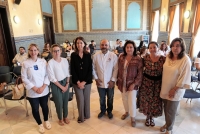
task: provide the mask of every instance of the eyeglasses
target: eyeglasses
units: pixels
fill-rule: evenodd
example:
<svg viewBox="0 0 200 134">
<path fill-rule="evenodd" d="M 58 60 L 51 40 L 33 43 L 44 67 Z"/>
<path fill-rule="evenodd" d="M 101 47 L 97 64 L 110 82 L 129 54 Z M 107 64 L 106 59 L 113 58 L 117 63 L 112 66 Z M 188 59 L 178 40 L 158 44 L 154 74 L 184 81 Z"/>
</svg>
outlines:
<svg viewBox="0 0 200 134">
<path fill-rule="evenodd" d="M 61 50 L 53 50 L 54 53 L 56 53 L 60 51 Z"/>
</svg>

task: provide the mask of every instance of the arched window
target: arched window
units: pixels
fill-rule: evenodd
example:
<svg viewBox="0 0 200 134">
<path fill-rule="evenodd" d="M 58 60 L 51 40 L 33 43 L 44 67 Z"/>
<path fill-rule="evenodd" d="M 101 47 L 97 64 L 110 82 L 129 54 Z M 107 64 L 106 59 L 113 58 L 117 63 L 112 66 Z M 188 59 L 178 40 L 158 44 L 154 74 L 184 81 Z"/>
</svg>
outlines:
<svg viewBox="0 0 200 134">
<path fill-rule="evenodd" d="M 141 18 L 141 9 L 140 4 L 137 3 L 137 2 L 133 2 L 129 4 L 127 10 L 127 19 L 126 23 L 127 29 L 140 29 L 141 27 L 141 21 L 142 23 Z"/>
<path fill-rule="evenodd" d="M 63 29 L 66 30 L 78 30 L 77 25 L 77 14 L 74 6 L 70 4 L 68 4 L 64 6 L 63 11 L 63 15 L 62 13 L 63 17 Z"/>
<path fill-rule="evenodd" d="M 91 27 L 93 30 L 98 29 L 112 29 L 112 16 L 111 1 L 113 0 L 92 0 L 91 7 L 91 22 L 92 26 Z"/>
<path fill-rule="evenodd" d="M 43 0 L 41 1 L 42 7 L 42 12 L 43 12 L 47 13 L 52 14 L 52 11 L 51 0 Z"/>
</svg>

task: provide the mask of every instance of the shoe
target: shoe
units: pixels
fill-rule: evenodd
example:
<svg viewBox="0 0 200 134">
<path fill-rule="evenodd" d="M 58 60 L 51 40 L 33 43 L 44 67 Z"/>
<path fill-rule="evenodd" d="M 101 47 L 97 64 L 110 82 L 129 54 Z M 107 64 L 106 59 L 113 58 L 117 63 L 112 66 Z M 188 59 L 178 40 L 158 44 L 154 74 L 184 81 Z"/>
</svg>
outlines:
<svg viewBox="0 0 200 134">
<path fill-rule="evenodd" d="M 124 120 L 130 115 L 128 114 L 123 114 L 121 117 L 122 120 Z"/>
<path fill-rule="evenodd" d="M 167 128 L 166 124 L 160 128 L 161 133 L 162 132 L 165 132 L 166 130 L 166 126 Z"/>
<path fill-rule="evenodd" d="M 39 132 L 41 133 L 45 133 L 45 130 L 43 124 L 40 124 L 39 127 Z"/>
<path fill-rule="evenodd" d="M 113 115 L 110 111 L 108 114 L 109 119 L 112 119 L 113 117 Z"/>
<path fill-rule="evenodd" d="M 98 115 L 98 118 L 100 118 L 104 116 L 106 114 L 102 112 L 101 111 Z"/>
<path fill-rule="evenodd" d="M 51 125 L 49 121 L 45 121 L 45 125 L 46 129 L 49 129 L 47 130 L 51 129 L 52 126 Z"/>
<path fill-rule="evenodd" d="M 172 130 L 168 131 L 167 130 L 165 134 L 173 134 Z"/>
<path fill-rule="evenodd" d="M 152 127 L 155 126 L 154 119 L 152 118 L 150 118 L 150 124 Z"/>
<path fill-rule="evenodd" d="M 61 126 L 64 126 L 64 124 L 63 120 L 59 120 L 58 124 Z"/>
<path fill-rule="evenodd" d="M 84 118 L 84 121 L 83 121 L 79 119 L 77 121 L 78 123 L 82 123 L 86 120 Z"/>
<path fill-rule="evenodd" d="M 135 121 L 131 121 L 131 126 L 134 127 L 136 126 L 136 121 L 134 120 Z"/>
<path fill-rule="evenodd" d="M 67 119 L 69 118 L 65 118 L 63 119 L 64 123 L 69 124 L 71 122 Z"/>
<path fill-rule="evenodd" d="M 147 117 L 146 120 L 145 124 L 148 128 L 150 125 L 150 118 Z"/>
</svg>

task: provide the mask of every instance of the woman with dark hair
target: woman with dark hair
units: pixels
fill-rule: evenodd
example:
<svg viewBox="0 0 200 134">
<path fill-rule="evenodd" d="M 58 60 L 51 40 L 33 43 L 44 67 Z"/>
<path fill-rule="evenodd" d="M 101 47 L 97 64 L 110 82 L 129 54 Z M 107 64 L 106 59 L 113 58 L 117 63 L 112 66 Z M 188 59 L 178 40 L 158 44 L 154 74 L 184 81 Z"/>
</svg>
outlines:
<svg viewBox="0 0 200 134">
<path fill-rule="evenodd" d="M 28 58 L 27 60 L 23 62 L 22 67 L 21 74 L 22 80 L 25 85 L 26 89 L 26 94 L 31 106 L 33 116 L 37 123 L 39 127 L 39 131 L 40 133 L 44 133 L 45 131 L 43 124 L 40 117 L 39 110 L 39 106 L 41 106 L 44 120 L 45 127 L 48 129 L 51 129 L 51 125 L 49 121 L 48 120 L 49 109 L 48 108 L 48 103 L 49 91 L 48 86 L 50 83 L 50 82 L 47 75 L 47 69 L 46 71 L 47 64 L 45 60 L 40 58 L 39 49 L 37 45 L 35 44 L 30 44 L 28 48 Z"/>
<path fill-rule="evenodd" d="M 140 50 L 144 45 L 144 41 L 140 41 L 140 43 L 138 47 L 137 46 L 137 51 L 140 52 Z"/>
<path fill-rule="evenodd" d="M 130 114 L 131 118 L 131 126 L 134 127 L 136 126 L 135 118 L 136 114 L 136 96 L 138 88 L 141 84 L 142 80 L 142 74 L 143 68 L 142 59 L 136 53 L 137 50 L 136 49 L 135 42 L 129 40 L 129 41 L 126 42 L 123 49 L 123 54 L 121 54 L 118 60 L 118 68 L 117 85 L 120 91 L 121 91 L 122 99 L 125 110 L 125 114 L 122 115 L 121 119 L 123 120 L 129 116 Z"/>
<path fill-rule="evenodd" d="M 153 117 L 157 117 L 162 115 L 162 99 L 160 98 L 160 94 L 162 78 L 163 65 L 165 61 L 165 57 L 161 55 L 158 55 L 158 46 L 157 42 L 150 42 L 148 46 L 148 47 L 150 54 L 147 54 L 143 59 L 144 69 L 142 85 L 141 86 L 138 93 L 138 99 L 137 104 L 138 102 L 139 112 L 140 112 L 147 116 L 146 119 L 145 125 L 148 126 L 155 126 L 155 124 L 153 118 Z"/>
<path fill-rule="evenodd" d="M 167 129 L 166 134 L 172 134 L 172 131 L 178 106 L 181 99 L 182 99 L 185 92 L 185 89 L 190 88 L 191 74 L 191 62 L 189 58 L 185 53 L 186 46 L 184 40 L 181 38 L 176 38 L 171 42 L 170 46 L 171 50 L 166 58 L 166 62 L 165 62 L 163 67 L 162 86 L 160 96 L 163 100 L 164 105 L 165 121 L 165 125 L 160 128 L 160 131 L 163 132 Z"/>
<path fill-rule="evenodd" d="M 162 42 L 160 46 L 160 48 L 158 52 L 159 54 L 165 56 L 165 58 L 168 53 L 169 53 L 168 48 L 166 42 Z"/>
<path fill-rule="evenodd" d="M 83 120 L 90 118 L 90 95 L 92 79 L 92 62 L 91 55 L 90 53 L 86 51 L 86 42 L 83 37 L 77 37 L 75 41 L 75 53 L 74 51 L 71 55 L 71 61 L 70 68 L 72 77 L 72 81 L 75 92 L 77 102 L 78 112 L 79 112 L 78 123 L 81 123 L 85 121 Z"/>
<path fill-rule="evenodd" d="M 194 63 L 197 70 L 200 70 L 200 51 L 197 56 L 197 58 L 196 58 Z"/>
<path fill-rule="evenodd" d="M 45 43 L 42 54 L 41 53 L 41 57 L 45 59 L 47 61 L 49 61 L 52 57 L 52 55 L 50 51 L 50 47 L 49 43 Z"/>
</svg>

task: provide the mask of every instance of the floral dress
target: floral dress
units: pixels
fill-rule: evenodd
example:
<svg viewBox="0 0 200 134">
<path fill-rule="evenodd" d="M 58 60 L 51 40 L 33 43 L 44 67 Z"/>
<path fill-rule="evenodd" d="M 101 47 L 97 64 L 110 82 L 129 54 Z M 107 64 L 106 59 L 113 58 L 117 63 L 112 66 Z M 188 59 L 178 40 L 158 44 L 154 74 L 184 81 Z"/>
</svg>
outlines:
<svg viewBox="0 0 200 134">
<path fill-rule="evenodd" d="M 144 58 L 144 68 L 143 79 L 142 84 L 139 90 L 138 95 L 137 105 L 139 109 L 139 112 L 143 113 L 145 115 L 150 115 L 153 117 L 157 117 L 162 115 L 163 108 L 162 107 L 162 100 L 160 97 L 161 86 L 162 78 L 163 65 L 165 61 L 165 57 L 164 56 L 160 56 L 159 60 L 157 62 L 153 62 L 150 57 L 150 55 L 146 55 Z"/>
</svg>

